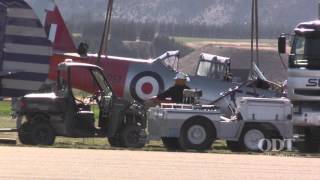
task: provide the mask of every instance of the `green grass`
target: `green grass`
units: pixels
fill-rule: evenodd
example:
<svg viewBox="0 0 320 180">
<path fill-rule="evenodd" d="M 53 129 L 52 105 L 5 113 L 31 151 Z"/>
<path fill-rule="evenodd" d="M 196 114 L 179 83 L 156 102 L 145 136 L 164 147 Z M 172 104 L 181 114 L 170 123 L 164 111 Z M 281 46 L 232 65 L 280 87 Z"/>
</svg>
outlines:
<svg viewBox="0 0 320 180">
<path fill-rule="evenodd" d="M 0 116 L 2 116 L 9 117 L 11 114 L 11 101 L 0 101 Z"/>
<path fill-rule="evenodd" d="M 0 101 L 0 128 L 14 128 L 16 126 L 15 122 L 11 117 L 11 102 L 9 101 Z"/>
</svg>

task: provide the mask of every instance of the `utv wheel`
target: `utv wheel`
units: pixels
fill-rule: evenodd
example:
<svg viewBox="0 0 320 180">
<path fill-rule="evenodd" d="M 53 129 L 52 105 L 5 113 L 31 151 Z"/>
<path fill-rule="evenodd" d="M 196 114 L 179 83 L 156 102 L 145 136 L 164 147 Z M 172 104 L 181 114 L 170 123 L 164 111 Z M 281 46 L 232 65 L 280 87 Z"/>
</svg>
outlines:
<svg viewBox="0 0 320 180">
<path fill-rule="evenodd" d="M 140 148 L 144 147 L 145 143 L 145 134 L 143 130 L 140 126 L 136 125 L 128 125 L 124 127 L 120 134 L 120 140 L 122 145 L 127 148 Z"/>
<path fill-rule="evenodd" d="M 55 137 L 54 130 L 46 123 L 35 123 L 37 124 L 33 124 L 31 130 L 31 136 L 32 140 L 35 145 L 53 145 L 54 141 L 55 141 Z"/>
<path fill-rule="evenodd" d="M 32 142 L 31 133 L 31 124 L 28 122 L 23 122 L 25 123 L 21 124 L 20 128 L 18 130 L 18 136 L 19 140 L 22 144 L 29 145 L 33 145 L 34 143 Z"/>
<path fill-rule="evenodd" d="M 192 119 L 187 122 L 187 123 L 183 125 L 180 135 L 179 139 L 179 143 L 184 150 L 190 149 L 197 150 L 201 150 L 199 151 L 210 149 L 215 138 L 215 130 L 211 123 L 205 119 Z"/>
<path fill-rule="evenodd" d="M 240 143 L 241 142 L 235 141 L 226 141 L 227 146 L 230 151 L 235 152 L 243 152 L 244 150 Z"/>
<path fill-rule="evenodd" d="M 166 137 L 162 137 L 161 140 L 162 138 L 162 142 L 164 146 L 167 150 L 180 150 L 181 148 L 181 146 L 180 146 L 178 138 Z"/>
<path fill-rule="evenodd" d="M 260 141 L 264 139 L 270 139 L 270 137 L 267 131 L 264 128 L 257 126 L 250 127 L 252 126 L 245 128 L 241 136 L 240 141 L 241 149 L 243 149 L 247 151 L 258 152 L 262 152 L 264 148 L 265 150 L 267 145 L 266 143 L 260 145 L 260 148 L 259 145 Z"/>
</svg>

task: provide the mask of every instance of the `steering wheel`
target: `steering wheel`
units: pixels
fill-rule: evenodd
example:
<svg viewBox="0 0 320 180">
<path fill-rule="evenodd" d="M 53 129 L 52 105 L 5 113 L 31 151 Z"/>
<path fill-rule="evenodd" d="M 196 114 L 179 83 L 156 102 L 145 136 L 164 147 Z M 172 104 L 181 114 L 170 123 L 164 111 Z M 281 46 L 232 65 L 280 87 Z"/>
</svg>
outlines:
<svg viewBox="0 0 320 180">
<path fill-rule="evenodd" d="M 96 91 L 90 98 L 90 102 L 93 102 L 91 101 L 95 100 L 99 102 L 99 97 L 101 97 L 102 93 L 102 91 L 98 90 L 100 91 Z"/>
<path fill-rule="evenodd" d="M 86 105 L 85 102 L 76 98 L 74 98 L 76 102 L 78 102 L 80 106 L 85 106 Z"/>
</svg>

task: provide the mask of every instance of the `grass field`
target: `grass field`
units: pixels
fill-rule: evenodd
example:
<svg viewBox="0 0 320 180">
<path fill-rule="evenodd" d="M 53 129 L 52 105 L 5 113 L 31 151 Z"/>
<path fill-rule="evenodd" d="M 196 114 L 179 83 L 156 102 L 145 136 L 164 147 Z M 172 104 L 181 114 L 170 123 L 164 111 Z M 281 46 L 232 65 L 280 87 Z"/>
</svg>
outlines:
<svg viewBox="0 0 320 180">
<path fill-rule="evenodd" d="M 250 43 L 251 40 L 249 39 L 220 39 L 212 38 L 214 39 L 209 38 L 205 38 L 187 37 L 173 37 L 177 42 L 186 43 L 191 43 L 208 42 L 213 42 L 220 43 L 224 42 L 229 43 Z M 277 39 L 259 39 L 259 42 L 267 44 L 277 44 Z"/>
<path fill-rule="evenodd" d="M 189 47 L 195 49 L 201 49 L 201 48 L 209 45 L 213 45 L 221 47 L 234 47 L 238 48 L 249 49 L 251 46 L 251 40 L 249 39 L 218 39 L 202 38 L 182 37 L 173 37 L 176 41 Z M 259 39 L 259 49 L 272 50 L 276 50 L 277 44 L 277 40 L 275 39 Z"/>
</svg>

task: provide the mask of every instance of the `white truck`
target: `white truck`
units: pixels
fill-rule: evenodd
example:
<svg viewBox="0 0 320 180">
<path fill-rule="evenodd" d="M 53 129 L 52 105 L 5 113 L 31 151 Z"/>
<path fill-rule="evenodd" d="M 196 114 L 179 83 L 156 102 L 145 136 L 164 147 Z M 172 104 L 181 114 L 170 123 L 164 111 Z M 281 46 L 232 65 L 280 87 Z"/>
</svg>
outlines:
<svg viewBox="0 0 320 180">
<path fill-rule="evenodd" d="M 293 105 L 293 113 L 294 133 L 302 135 L 304 141 L 297 146 L 300 150 L 311 152 L 315 152 L 319 151 L 320 145 L 320 20 L 300 23 L 295 29 L 292 38 L 292 48 L 289 55 L 288 70 L 288 78 L 287 87 L 288 97 L 291 101 Z M 286 35 L 281 35 L 278 44 L 280 54 L 286 53 Z"/>
<path fill-rule="evenodd" d="M 182 149 L 205 150 L 211 147 L 214 140 L 219 139 L 226 140 L 229 148 L 233 151 L 261 151 L 266 145 L 263 139 L 292 139 L 293 135 L 292 128 L 292 106 L 289 100 L 284 98 L 264 98 L 242 97 L 237 99 L 236 106 L 233 117 L 229 118 L 224 117 L 217 106 L 211 105 L 181 104 L 161 104 L 161 106 L 150 108 L 147 113 L 148 121 L 148 140 L 162 140 L 167 149 Z"/>
</svg>

